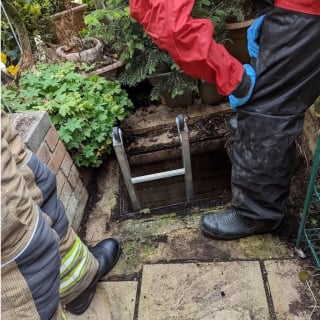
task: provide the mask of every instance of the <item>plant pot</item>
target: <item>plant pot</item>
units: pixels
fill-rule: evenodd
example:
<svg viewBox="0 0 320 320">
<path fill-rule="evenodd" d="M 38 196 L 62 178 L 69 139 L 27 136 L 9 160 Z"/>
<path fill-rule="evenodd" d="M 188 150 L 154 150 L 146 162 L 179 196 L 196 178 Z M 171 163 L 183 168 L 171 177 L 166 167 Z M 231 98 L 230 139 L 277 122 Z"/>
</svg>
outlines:
<svg viewBox="0 0 320 320">
<path fill-rule="evenodd" d="M 91 75 L 96 74 L 105 78 L 108 80 L 115 80 L 117 77 L 118 72 L 120 68 L 124 65 L 124 61 L 114 60 L 114 62 L 108 65 L 89 72 L 85 73 L 86 76 L 90 76 Z"/>
<path fill-rule="evenodd" d="M 181 95 L 175 96 L 173 99 L 170 92 L 166 91 L 164 93 L 163 91 L 163 96 L 168 106 L 173 107 L 184 107 L 189 106 L 193 104 L 193 96 L 192 92 L 188 92 Z"/>
<path fill-rule="evenodd" d="M 57 13 L 52 16 L 54 23 L 54 28 L 57 39 L 60 44 L 66 44 L 64 40 L 76 35 L 85 27 L 84 16 L 85 12 L 88 6 L 87 4 L 82 4 L 72 3 L 72 7 L 64 11 Z"/>
<path fill-rule="evenodd" d="M 215 84 L 212 84 L 202 80 L 199 80 L 198 87 L 199 85 L 199 92 L 201 100 L 201 103 L 204 104 L 212 105 L 216 104 L 220 102 L 225 98 L 217 92 L 217 88 Z"/>
<path fill-rule="evenodd" d="M 229 41 L 225 44 L 225 46 L 229 53 L 243 63 L 249 63 L 250 59 L 247 48 L 247 30 L 254 20 L 253 19 L 242 22 L 226 24 L 226 29 L 228 32 L 228 37 Z"/>
<path fill-rule="evenodd" d="M 92 48 L 88 49 L 77 52 L 68 52 L 66 51 L 68 47 L 66 45 L 58 47 L 56 50 L 57 55 L 60 57 L 69 61 L 78 61 L 89 62 L 89 63 L 93 62 L 98 58 L 101 53 L 103 49 L 103 44 L 99 39 L 93 38 L 88 38 L 88 40 L 92 40 L 95 44 L 96 45 Z"/>
<path fill-rule="evenodd" d="M 189 92 L 189 91 L 181 95 L 178 95 L 173 98 L 171 94 L 172 93 L 167 90 L 163 90 L 161 94 L 165 100 L 166 104 L 171 107 L 184 107 L 192 105 L 193 101 L 193 92 Z M 165 78 L 167 78 L 170 74 L 170 72 L 166 72 L 168 73 L 164 73 L 158 74 L 148 78 L 148 81 L 152 84 L 150 85 L 154 86 Z M 180 76 L 187 80 L 194 79 L 182 72 L 178 76 Z"/>
</svg>

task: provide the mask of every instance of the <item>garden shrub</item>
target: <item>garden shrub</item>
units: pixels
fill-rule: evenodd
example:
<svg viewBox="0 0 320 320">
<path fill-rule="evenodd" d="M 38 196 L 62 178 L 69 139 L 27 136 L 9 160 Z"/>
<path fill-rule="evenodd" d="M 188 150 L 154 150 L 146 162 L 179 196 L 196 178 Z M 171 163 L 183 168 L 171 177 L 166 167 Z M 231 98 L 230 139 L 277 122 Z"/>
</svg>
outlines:
<svg viewBox="0 0 320 320">
<path fill-rule="evenodd" d="M 72 155 L 75 162 L 78 166 L 90 167 L 99 167 L 105 154 L 110 153 L 112 141 L 112 129 L 115 124 L 125 118 L 133 107 L 132 103 L 118 81 L 109 81 L 104 78 L 94 75 L 87 77 L 77 72 L 77 66 L 72 62 L 57 64 L 40 64 L 31 70 L 22 73 L 18 86 L 8 88 L 2 87 L 2 95 L 15 113 L 28 110 L 39 110 L 48 112 L 63 142 Z"/>
</svg>

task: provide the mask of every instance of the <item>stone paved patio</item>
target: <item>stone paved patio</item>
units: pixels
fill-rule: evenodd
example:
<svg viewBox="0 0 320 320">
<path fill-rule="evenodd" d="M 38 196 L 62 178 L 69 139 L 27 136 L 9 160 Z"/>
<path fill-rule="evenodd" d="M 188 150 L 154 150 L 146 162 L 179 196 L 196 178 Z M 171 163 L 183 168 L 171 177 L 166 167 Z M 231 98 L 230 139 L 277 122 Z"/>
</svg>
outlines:
<svg viewBox="0 0 320 320">
<path fill-rule="evenodd" d="M 202 263 L 164 264 L 144 265 L 142 273 L 141 282 L 133 281 L 107 281 L 99 283 L 96 296 L 89 310 L 81 316 L 68 315 L 68 319 L 91 320 L 131 320 L 135 319 L 144 320 L 240 320 L 257 320 L 280 319 L 305 320 L 310 318 L 314 303 L 312 296 L 307 285 L 299 281 L 299 272 L 304 268 L 299 261 L 294 259 L 277 261 L 269 260 L 262 263 L 258 261 L 243 261 Z M 266 269 L 267 280 L 263 278 Z M 311 319 L 317 319 L 317 315 L 315 314 Z M 261 263 L 265 267 L 261 269 Z"/>
</svg>

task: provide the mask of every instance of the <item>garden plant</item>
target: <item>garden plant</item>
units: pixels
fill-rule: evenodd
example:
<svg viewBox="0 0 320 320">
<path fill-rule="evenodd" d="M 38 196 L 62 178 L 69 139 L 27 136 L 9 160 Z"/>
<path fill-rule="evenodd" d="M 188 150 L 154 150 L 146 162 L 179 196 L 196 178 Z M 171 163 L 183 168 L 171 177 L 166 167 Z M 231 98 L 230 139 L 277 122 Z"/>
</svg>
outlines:
<svg viewBox="0 0 320 320">
<path fill-rule="evenodd" d="M 14 112 L 30 110 L 38 110 L 47 111 L 61 138 L 67 148 L 71 153 L 76 164 L 80 167 L 99 167 L 102 163 L 104 156 L 111 151 L 112 139 L 112 129 L 115 124 L 126 117 L 132 108 L 132 103 L 118 81 L 109 81 L 96 75 L 86 77 L 78 72 L 76 64 L 69 62 L 58 64 L 40 64 L 31 70 L 22 73 L 18 86 L 14 85 L 9 88 L 2 88 L 2 95 Z"/>
</svg>

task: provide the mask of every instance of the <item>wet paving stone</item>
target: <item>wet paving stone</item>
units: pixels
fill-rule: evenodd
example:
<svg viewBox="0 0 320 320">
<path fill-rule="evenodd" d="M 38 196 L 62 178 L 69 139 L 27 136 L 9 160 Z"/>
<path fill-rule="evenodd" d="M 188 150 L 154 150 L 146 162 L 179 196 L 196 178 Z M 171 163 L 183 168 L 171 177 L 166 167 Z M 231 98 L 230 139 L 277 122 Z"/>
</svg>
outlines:
<svg viewBox="0 0 320 320">
<path fill-rule="evenodd" d="M 176 320 L 180 319 L 189 320 L 205 319 L 212 320 L 240 319 L 245 320 L 253 319 L 260 320 L 269 320 L 269 312 L 259 262 L 242 262 L 211 263 L 167 264 L 145 265 L 143 271 L 139 310 L 139 320 Z"/>
<path fill-rule="evenodd" d="M 277 319 L 282 320 L 290 319 L 291 320 L 320 319 L 319 307 L 313 308 L 317 304 L 313 297 L 314 288 L 312 288 L 313 276 L 309 271 L 307 265 L 299 260 L 292 260 L 264 261 L 271 294 Z M 308 279 L 302 279 L 301 274 L 306 274 Z"/>
<path fill-rule="evenodd" d="M 133 281 L 120 281 L 118 282 L 99 282 L 96 294 L 89 309 L 84 314 L 77 316 L 67 313 L 67 320 L 133 320 L 136 298 L 137 282 Z"/>
</svg>

